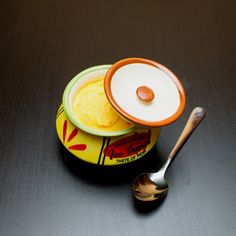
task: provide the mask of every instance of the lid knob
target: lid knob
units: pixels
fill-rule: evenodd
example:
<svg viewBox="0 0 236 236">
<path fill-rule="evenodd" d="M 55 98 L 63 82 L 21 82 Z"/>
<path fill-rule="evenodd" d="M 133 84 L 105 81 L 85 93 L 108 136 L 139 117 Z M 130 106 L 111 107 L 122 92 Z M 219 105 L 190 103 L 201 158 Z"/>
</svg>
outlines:
<svg viewBox="0 0 236 236">
<path fill-rule="evenodd" d="M 155 96 L 153 90 L 146 86 L 141 86 L 136 89 L 136 94 L 141 101 L 147 102 L 151 102 L 154 98 Z"/>
</svg>

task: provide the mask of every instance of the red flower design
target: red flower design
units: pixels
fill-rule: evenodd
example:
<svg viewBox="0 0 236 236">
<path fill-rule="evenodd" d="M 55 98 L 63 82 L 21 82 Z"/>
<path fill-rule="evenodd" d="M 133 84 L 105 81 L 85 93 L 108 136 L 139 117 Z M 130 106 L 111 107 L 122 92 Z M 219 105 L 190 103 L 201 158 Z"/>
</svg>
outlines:
<svg viewBox="0 0 236 236">
<path fill-rule="evenodd" d="M 68 147 L 68 149 L 73 150 L 83 151 L 84 150 L 88 147 L 87 146 L 86 144 L 74 144 L 76 145 L 72 145 Z M 67 129 L 68 124 L 67 120 L 65 120 L 63 126 L 63 142 L 64 144 L 66 139 Z M 67 140 L 68 144 L 78 133 L 78 128 L 75 128 L 70 134 Z"/>
</svg>

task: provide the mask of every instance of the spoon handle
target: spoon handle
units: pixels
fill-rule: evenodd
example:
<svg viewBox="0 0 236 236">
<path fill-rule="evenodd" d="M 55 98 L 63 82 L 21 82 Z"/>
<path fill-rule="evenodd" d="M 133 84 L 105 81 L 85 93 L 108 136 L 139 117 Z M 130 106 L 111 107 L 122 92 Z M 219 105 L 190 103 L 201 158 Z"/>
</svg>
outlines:
<svg viewBox="0 0 236 236">
<path fill-rule="evenodd" d="M 162 168 L 163 172 L 165 172 L 168 168 L 169 166 L 172 162 L 176 154 L 180 149 L 185 142 L 189 137 L 197 126 L 198 126 L 205 116 L 206 112 L 204 108 L 200 107 L 195 107 L 197 108 L 194 108 L 183 130 L 178 140 L 173 149 L 169 155 L 166 162 Z"/>
</svg>

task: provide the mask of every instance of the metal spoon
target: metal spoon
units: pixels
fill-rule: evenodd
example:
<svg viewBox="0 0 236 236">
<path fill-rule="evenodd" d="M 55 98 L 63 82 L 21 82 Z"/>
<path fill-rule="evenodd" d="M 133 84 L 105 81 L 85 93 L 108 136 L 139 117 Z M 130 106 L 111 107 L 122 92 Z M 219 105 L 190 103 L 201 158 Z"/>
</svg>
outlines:
<svg viewBox="0 0 236 236">
<path fill-rule="evenodd" d="M 135 178 L 132 189 L 134 196 L 138 199 L 142 201 L 153 201 L 162 198 L 166 194 L 168 190 L 168 186 L 167 182 L 164 177 L 167 170 L 179 150 L 188 138 L 203 119 L 206 113 L 205 109 L 201 107 L 197 107 L 193 109 L 193 110 L 178 140 L 163 166 L 158 172 L 154 173 L 146 173 L 142 174 Z"/>
</svg>

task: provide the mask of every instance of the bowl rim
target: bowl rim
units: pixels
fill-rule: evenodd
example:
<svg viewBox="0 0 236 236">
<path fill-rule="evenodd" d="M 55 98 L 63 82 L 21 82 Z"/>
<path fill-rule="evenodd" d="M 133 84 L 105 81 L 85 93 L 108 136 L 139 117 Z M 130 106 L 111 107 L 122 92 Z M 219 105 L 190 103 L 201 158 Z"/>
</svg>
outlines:
<svg viewBox="0 0 236 236">
<path fill-rule="evenodd" d="M 183 87 L 180 81 L 175 74 L 168 69 L 168 68 L 161 64 L 157 62 L 148 59 L 135 57 L 133 58 L 129 58 L 123 59 L 117 62 L 110 67 L 107 72 L 105 78 L 104 84 L 105 88 L 105 92 L 109 101 L 118 113 L 126 119 L 135 124 L 140 126 L 149 127 L 160 127 L 171 124 L 172 123 L 178 119 L 183 112 L 185 108 L 186 104 L 186 95 Z M 177 110 L 174 114 L 167 118 L 160 121 L 148 121 L 137 118 L 131 115 L 121 108 L 117 102 L 115 100 L 112 94 L 111 88 L 111 84 L 112 78 L 114 74 L 117 70 L 123 66 L 130 64 L 134 64 L 132 63 L 142 63 L 153 66 L 159 69 L 166 74 L 173 81 L 177 88 L 179 93 L 180 98 L 180 102 L 179 106 Z"/>
<path fill-rule="evenodd" d="M 109 137 L 118 136 L 130 133 L 136 129 L 136 126 L 132 127 L 131 128 L 118 131 L 113 131 L 109 132 L 105 131 L 99 131 L 95 129 L 89 127 L 85 125 L 78 121 L 78 120 L 74 115 L 70 108 L 69 101 L 69 96 L 72 89 L 77 83 L 77 81 L 81 79 L 83 76 L 88 74 L 92 72 L 101 70 L 108 69 L 113 65 L 110 64 L 106 64 L 102 65 L 99 65 L 90 67 L 84 70 L 83 70 L 72 78 L 71 80 L 67 85 L 64 91 L 62 99 L 62 103 L 66 114 L 72 123 L 76 126 L 82 130 L 86 132 L 94 135 L 101 136 Z M 105 76 L 106 72 L 104 75 Z"/>
</svg>

